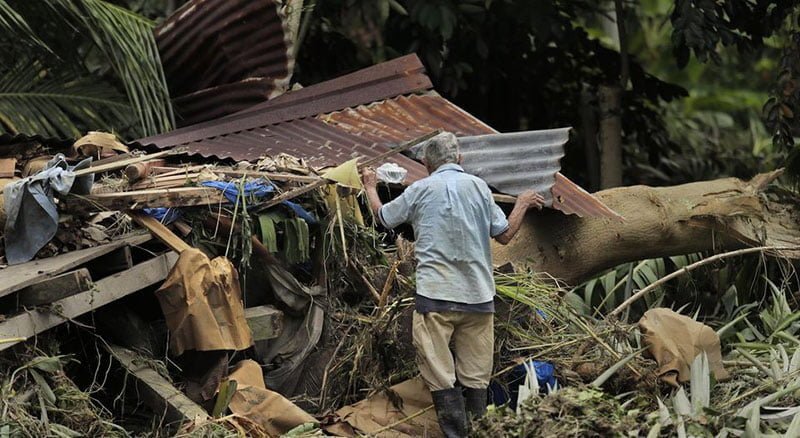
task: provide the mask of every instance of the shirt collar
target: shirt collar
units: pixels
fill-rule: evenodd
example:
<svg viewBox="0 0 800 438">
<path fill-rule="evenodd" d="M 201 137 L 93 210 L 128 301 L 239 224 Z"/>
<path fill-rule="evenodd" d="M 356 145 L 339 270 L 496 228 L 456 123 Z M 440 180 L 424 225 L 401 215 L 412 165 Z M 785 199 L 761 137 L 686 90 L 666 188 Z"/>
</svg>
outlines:
<svg viewBox="0 0 800 438">
<path fill-rule="evenodd" d="M 431 175 L 432 175 L 447 171 L 451 171 L 464 172 L 464 170 L 460 165 L 453 163 L 446 163 L 437 168 Z"/>
</svg>

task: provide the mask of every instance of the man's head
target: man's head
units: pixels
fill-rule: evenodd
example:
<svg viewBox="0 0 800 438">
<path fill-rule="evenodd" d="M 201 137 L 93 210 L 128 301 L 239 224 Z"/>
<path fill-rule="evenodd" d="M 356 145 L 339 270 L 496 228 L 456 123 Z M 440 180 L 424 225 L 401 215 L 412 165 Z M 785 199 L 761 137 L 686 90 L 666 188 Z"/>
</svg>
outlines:
<svg viewBox="0 0 800 438">
<path fill-rule="evenodd" d="M 451 132 L 444 132 L 432 138 L 424 148 L 423 161 L 429 173 L 431 173 L 437 169 L 442 165 L 449 163 L 460 163 L 461 159 L 457 138 Z"/>
</svg>

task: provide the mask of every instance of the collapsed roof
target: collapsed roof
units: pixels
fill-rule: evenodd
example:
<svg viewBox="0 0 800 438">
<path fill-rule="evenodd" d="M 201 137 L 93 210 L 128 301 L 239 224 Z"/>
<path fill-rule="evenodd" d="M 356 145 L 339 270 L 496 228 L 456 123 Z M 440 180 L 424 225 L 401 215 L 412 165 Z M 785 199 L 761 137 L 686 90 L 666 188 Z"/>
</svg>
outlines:
<svg viewBox="0 0 800 438">
<path fill-rule="evenodd" d="M 287 93 L 226 117 L 201 123 L 137 141 L 140 146 L 149 146 L 161 149 L 183 147 L 191 154 L 222 159 L 251 160 L 284 153 L 303 158 L 315 167 L 333 166 L 356 157 L 371 158 L 386 152 L 392 147 L 425 134 L 435 129 L 452 132 L 460 137 L 498 133 L 494 129 L 435 92 L 419 58 L 412 54 L 373 66 L 327 81 Z M 551 192 L 554 208 L 568 214 L 617 218 L 616 214 L 597 199 L 558 172 Z M 407 157 L 398 155 L 389 160 L 409 170 L 407 181 L 413 181 L 428 175 L 423 165 Z M 531 173 L 523 170 L 509 173 L 503 179 L 518 179 L 517 185 L 525 184 Z"/>
</svg>

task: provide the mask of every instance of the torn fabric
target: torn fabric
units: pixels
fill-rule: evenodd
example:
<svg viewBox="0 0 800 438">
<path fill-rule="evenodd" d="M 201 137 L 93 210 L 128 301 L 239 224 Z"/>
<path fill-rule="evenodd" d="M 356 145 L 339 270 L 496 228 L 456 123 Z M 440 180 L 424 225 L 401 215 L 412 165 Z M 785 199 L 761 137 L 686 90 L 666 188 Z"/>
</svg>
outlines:
<svg viewBox="0 0 800 438">
<path fill-rule="evenodd" d="M 648 311 L 643 315 L 638 324 L 648 348 L 648 352 L 657 362 L 659 366 L 656 372 L 662 380 L 674 386 L 678 386 L 679 382 L 687 382 L 691 380 L 690 366 L 697 355 L 703 352 L 707 354 L 710 369 L 717 380 L 726 380 L 729 376 L 722 363 L 720 340 L 715 331 L 706 325 L 666 308 L 656 308 Z"/>
<path fill-rule="evenodd" d="M 266 429 L 270 436 L 279 436 L 300 425 L 308 423 L 318 423 L 315 418 L 281 395 L 266 388 L 260 364 L 252 360 L 243 360 L 237 364 L 227 380 L 237 381 L 237 389 L 231 400 L 229 407 L 233 414 L 245 417 L 257 423 Z"/>
<path fill-rule="evenodd" d="M 7 262 L 12 265 L 29 261 L 55 236 L 58 226 L 58 213 L 55 201 L 55 194 L 65 195 L 69 193 L 85 195 L 90 193 L 94 175 L 75 177 L 74 171 L 89 167 L 92 161 L 90 157 L 73 166 L 69 166 L 63 154 L 58 154 L 46 164 L 41 172 L 8 185 L 4 191 L 4 204 L 7 217 L 5 227 L 5 245 Z"/>
<path fill-rule="evenodd" d="M 162 286 L 156 292 L 170 332 L 170 347 L 174 354 L 180 355 L 187 350 L 209 351 L 216 350 L 243 350 L 254 344 L 245 317 L 237 270 L 227 258 L 217 257 L 212 260 L 195 247 L 183 251 Z"/>
<path fill-rule="evenodd" d="M 443 436 L 438 424 L 430 391 L 419 376 L 388 388 L 402 401 L 402 407 L 395 406 L 385 391 L 349 406 L 344 407 L 335 412 L 340 421 L 334 424 L 324 427 L 327 432 L 339 436 L 359 436 L 363 435 L 400 438 L 421 436 L 432 437 L 439 437 Z M 382 429 L 408 417 L 419 413 L 425 411 L 413 418 L 395 425 L 387 430 Z"/>
</svg>

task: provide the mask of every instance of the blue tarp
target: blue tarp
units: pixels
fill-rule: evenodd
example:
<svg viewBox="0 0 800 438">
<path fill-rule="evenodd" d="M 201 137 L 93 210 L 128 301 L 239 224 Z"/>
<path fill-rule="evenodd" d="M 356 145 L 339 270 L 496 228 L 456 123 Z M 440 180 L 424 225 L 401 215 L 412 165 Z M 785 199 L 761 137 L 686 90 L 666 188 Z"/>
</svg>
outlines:
<svg viewBox="0 0 800 438">
<path fill-rule="evenodd" d="M 240 197 L 240 188 L 243 188 L 242 192 L 245 197 L 245 205 L 253 205 L 273 195 L 275 191 L 275 187 L 263 179 L 259 179 L 245 183 L 243 187 L 238 182 L 205 181 L 201 183 L 203 186 L 210 187 L 223 191 L 223 194 L 231 203 L 236 204 Z M 281 203 L 293 211 L 296 215 L 312 225 L 318 223 L 315 217 L 298 204 L 288 201 L 284 201 Z"/>
<path fill-rule="evenodd" d="M 155 218 L 160 222 L 166 224 L 170 224 L 181 217 L 180 210 L 172 208 L 156 207 L 158 208 L 144 208 L 142 211 L 147 215 Z"/>
<path fill-rule="evenodd" d="M 527 372 L 524 365 L 520 364 L 515 367 L 508 373 L 505 385 L 502 385 L 496 382 L 491 382 L 490 389 L 493 404 L 498 405 L 508 403 L 512 409 L 516 408 L 518 396 L 518 387 L 524 383 Z M 555 387 L 557 381 L 554 375 L 554 366 L 549 362 L 535 360 L 530 362 L 535 372 L 539 386 L 542 391 L 547 391 L 547 384 L 551 387 Z M 507 392 L 504 387 L 508 388 Z"/>
</svg>

